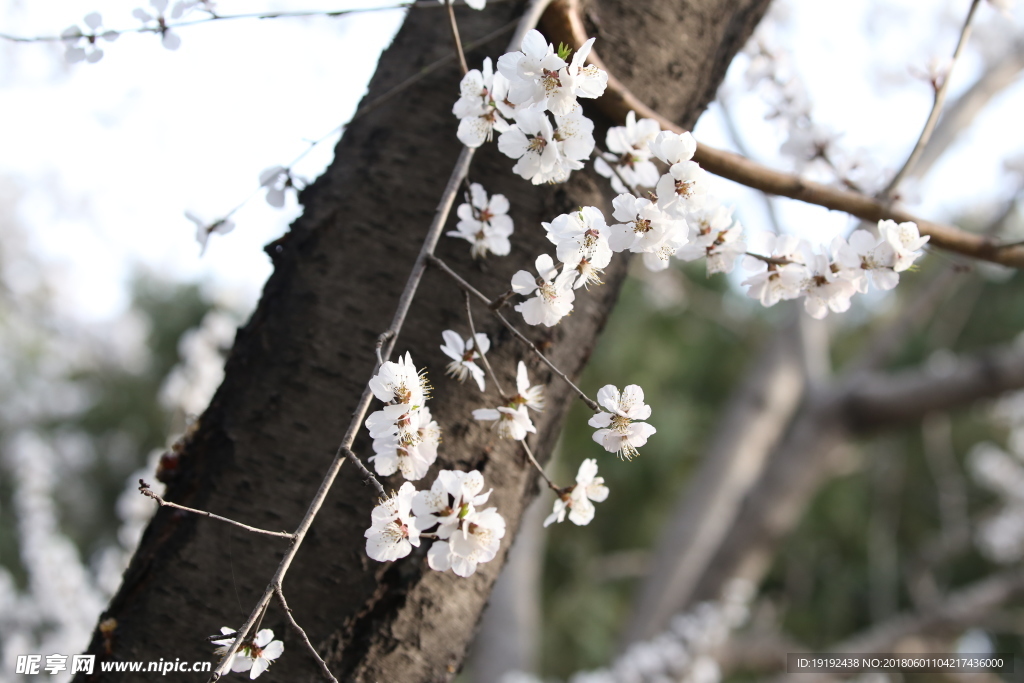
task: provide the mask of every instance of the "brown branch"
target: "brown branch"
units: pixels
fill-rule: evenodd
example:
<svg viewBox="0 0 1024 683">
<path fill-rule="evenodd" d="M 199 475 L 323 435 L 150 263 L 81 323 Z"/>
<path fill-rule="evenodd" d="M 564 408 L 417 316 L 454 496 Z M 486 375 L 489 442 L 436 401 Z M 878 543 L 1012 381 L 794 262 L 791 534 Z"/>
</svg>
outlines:
<svg viewBox="0 0 1024 683">
<path fill-rule="evenodd" d="M 504 390 L 486 355 L 479 346 L 471 307 L 471 296 L 469 292 L 464 290 L 465 303 L 472 342 L 483 363 L 486 373 L 490 376 L 494 383 L 502 400 L 507 402 L 509 397 Z"/>
<path fill-rule="evenodd" d="M 141 494 L 155 500 L 162 507 L 168 507 L 192 513 L 198 515 L 225 522 L 252 532 L 276 537 L 292 539 L 294 534 L 286 532 L 278 532 L 266 530 L 255 527 L 218 515 L 209 512 L 188 507 L 167 501 L 150 488 L 149 484 L 139 478 L 139 490 Z"/>
<path fill-rule="evenodd" d="M 766 193 L 783 196 L 847 213 L 867 221 L 892 220 L 899 222 L 914 221 L 922 234 L 930 236 L 930 245 L 979 259 L 986 260 L 1017 268 L 1024 268 L 1024 247 L 1015 245 L 999 246 L 988 238 L 964 231 L 956 227 L 919 218 L 866 195 L 821 184 L 769 168 L 736 154 L 698 143 L 693 159 L 709 172 Z M 623 123 L 629 111 L 635 111 L 637 118 L 654 118 L 663 129 L 682 134 L 683 129 L 652 109 L 626 88 L 610 71 L 606 93 L 594 103 L 615 122 Z M 545 15 L 545 27 L 550 38 L 555 42 L 565 42 L 576 50 L 588 39 L 578 8 L 578 0 L 554 0 Z M 587 61 L 601 69 L 609 70 L 592 49 Z"/>
<path fill-rule="evenodd" d="M 917 420 L 929 413 L 960 407 L 982 397 L 993 396 L 1008 390 L 1024 387 L 1024 348 L 1008 347 L 960 358 L 951 374 L 940 375 L 919 369 L 866 377 L 854 385 L 843 399 L 845 419 L 856 432 Z"/>
</svg>

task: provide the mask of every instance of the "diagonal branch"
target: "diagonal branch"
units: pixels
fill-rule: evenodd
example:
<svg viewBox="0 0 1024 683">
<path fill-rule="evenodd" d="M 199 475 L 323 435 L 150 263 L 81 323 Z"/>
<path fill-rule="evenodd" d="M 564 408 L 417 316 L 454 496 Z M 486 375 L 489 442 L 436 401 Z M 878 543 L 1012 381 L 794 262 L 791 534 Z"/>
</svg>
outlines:
<svg viewBox="0 0 1024 683">
<path fill-rule="evenodd" d="M 769 168 L 737 154 L 699 143 L 693 159 L 709 172 L 766 193 L 783 196 L 847 213 L 871 222 L 887 219 L 899 222 L 914 221 L 918 226 L 921 234 L 930 236 L 932 245 L 950 251 L 1016 268 L 1024 268 L 1024 245 L 998 245 L 991 239 L 961 230 L 957 227 L 919 218 L 866 195 L 803 179 L 798 176 Z M 663 129 L 681 133 L 684 129 L 655 111 L 626 88 L 610 71 L 605 95 L 594 102 L 612 120 L 622 123 L 631 109 L 639 118 L 653 118 Z M 587 39 L 587 34 L 578 11 L 578 0 L 555 0 L 545 15 L 546 29 L 552 40 L 565 42 L 577 50 Z M 587 61 L 608 71 L 606 66 L 592 49 Z"/>
</svg>

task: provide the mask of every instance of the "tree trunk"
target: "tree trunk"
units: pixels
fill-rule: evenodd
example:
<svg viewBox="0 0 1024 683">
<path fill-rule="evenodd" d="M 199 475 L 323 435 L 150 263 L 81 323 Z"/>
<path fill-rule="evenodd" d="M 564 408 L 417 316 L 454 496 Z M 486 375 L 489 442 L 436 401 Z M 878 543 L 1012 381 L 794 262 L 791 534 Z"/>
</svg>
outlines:
<svg viewBox="0 0 1024 683">
<path fill-rule="evenodd" d="M 430 75 L 349 127 L 336 150 L 336 161 L 300 196 L 306 210 L 286 235 L 266 248 L 276 267 L 255 313 L 238 334 L 222 386 L 192 432 L 168 483 L 167 499 L 272 530 L 294 530 L 319 485 L 374 366 L 374 341 L 386 328 L 459 149 L 451 109 L 461 76 L 450 66 Z M 538 492 L 537 477 L 517 447 L 470 419 L 470 410 L 497 402 L 492 384 L 485 397 L 471 384 L 459 385 L 442 374 L 447 360 L 439 351 L 442 330 L 450 328 L 469 336 L 462 295 L 442 273 L 429 269 L 395 349 L 428 368 L 435 393 L 429 407 L 445 433 L 438 463 L 417 488 L 428 487 L 438 468 L 479 469 L 510 529 L 498 558 L 467 579 L 427 569 L 424 546 L 398 563 L 377 563 L 366 557 L 363 537 L 376 496 L 351 466 L 345 466 L 283 584 L 294 614 L 340 681 L 448 681 L 457 671 L 524 509 Z M 212 660 L 207 636 L 241 624 L 264 591 L 287 541 L 254 535 L 217 522 L 162 507 L 149 526 L 88 650 L 101 661 Z M 769 0 L 603 1 L 590 5 L 587 15 L 604 58 L 633 91 L 655 104 L 664 114 L 689 128 L 713 96 L 729 62 L 763 14 Z M 612 194 L 603 178 L 577 171 L 566 185 L 535 187 L 510 172 L 513 163 L 489 144 L 476 156 L 470 179 L 509 197 L 517 228 L 511 256 L 474 264 L 463 241 L 443 238 L 437 253 L 489 296 L 506 291 L 512 274 L 551 249 L 538 223 L 584 204 L 609 209 Z M 606 284 L 578 296 L 574 313 L 556 328 L 528 328 L 514 311 L 510 317 L 573 378 L 582 372 L 624 276 L 626 259 L 618 257 L 606 274 Z M 452 50 L 446 14 L 438 9 L 414 9 L 380 62 L 367 94 L 367 102 Z M 546 462 L 573 396 L 481 309 L 475 324 L 493 340 L 491 363 L 508 384 L 517 360 L 526 358 L 534 380 L 547 384 L 548 409 L 537 421 L 536 453 Z M 318 670 L 274 603 L 261 623 L 285 641 L 286 651 L 261 681 L 320 681 Z M 520 3 L 492 3 L 485 11 L 456 10 L 465 43 L 514 20 L 523 9 Z M 504 35 L 468 57 L 471 67 L 505 52 Z M 364 432 L 353 449 L 365 459 L 371 452 Z M 104 674 L 75 680 L 124 680 L 124 674 Z M 588 107 L 599 131 L 610 125 Z M 383 483 L 390 489 L 402 484 L 397 476 Z M 154 673 L 131 680 L 167 680 Z M 176 675 L 178 679 L 201 680 L 203 674 Z"/>
</svg>

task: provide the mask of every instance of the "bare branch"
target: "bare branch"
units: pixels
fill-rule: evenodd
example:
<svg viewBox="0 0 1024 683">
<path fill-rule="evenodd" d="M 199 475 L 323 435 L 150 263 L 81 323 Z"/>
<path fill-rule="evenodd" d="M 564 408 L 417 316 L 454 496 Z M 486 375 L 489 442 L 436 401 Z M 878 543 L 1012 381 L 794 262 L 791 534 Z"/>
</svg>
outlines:
<svg viewBox="0 0 1024 683">
<path fill-rule="evenodd" d="M 321 670 L 326 678 L 334 683 L 339 683 L 331 672 L 317 650 L 310 641 L 306 633 L 294 618 L 292 611 L 288 604 L 280 587 L 275 587 L 275 593 L 291 625 L 303 641 L 319 665 Z"/>
<path fill-rule="evenodd" d="M 497 389 L 502 400 L 507 402 L 510 396 L 505 392 L 486 355 L 477 342 L 477 334 L 472 313 L 471 302 L 471 296 L 469 292 L 464 290 L 465 302 L 468 322 L 474 347 L 479 355 L 486 371 L 493 381 Z"/>
<path fill-rule="evenodd" d="M 905 177 L 913 168 L 922 154 L 931 137 L 945 101 L 953 69 L 961 57 L 971 31 L 971 22 L 981 0 L 973 0 L 961 31 L 958 43 L 953 55 L 947 72 L 940 86 L 936 89 L 933 105 L 922 131 L 912 151 L 902 167 L 890 181 L 884 190 L 879 194 L 883 197 L 890 197 Z"/>
<path fill-rule="evenodd" d="M 917 420 L 929 413 L 963 406 L 981 397 L 994 396 L 1008 390 L 1024 387 L 1024 347 L 1009 347 L 960 358 L 952 372 L 944 375 L 918 369 L 880 375 L 869 375 L 860 380 L 843 399 L 844 409 L 849 425 L 857 432 Z"/>
<path fill-rule="evenodd" d="M 956 227 L 919 218 L 866 195 L 803 179 L 798 176 L 771 169 L 739 155 L 699 143 L 693 159 L 710 172 L 766 193 L 787 197 L 847 213 L 870 222 L 888 219 L 899 222 L 914 221 L 918 226 L 921 234 L 930 236 L 932 246 L 1016 268 L 1024 268 L 1024 245 L 998 245 L 988 238 L 964 231 Z M 622 123 L 631 109 L 639 117 L 655 119 L 663 129 L 681 133 L 684 129 L 655 111 L 630 92 L 610 71 L 605 95 L 595 101 L 596 105 L 614 121 Z M 577 49 L 587 40 L 586 32 L 577 10 L 578 0 L 555 0 L 545 17 L 548 33 L 553 39 L 562 41 Z M 593 49 L 586 61 L 608 71 Z"/>
<path fill-rule="evenodd" d="M 225 522 L 255 533 L 283 538 L 293 539 L 294 534 L 286 532 L 278 532 L 266 530 L 255 527 L 218 515 L 208 512 L 184 506 L 171 502 L 167 501 L 150 488 L 149 484 L 140 478 L 139 483 L 139 490 L 141 494 L 154 500 L 162 507 L 168 507 L 192 513 L 198 515 Z"/>
<path fill-rule="evenodd" d="M 459 61 L 462 72 L 465 75 L 468 71 L 468 67 L 462 45 L 462 43 L 454 11 L 453 3 L 445 0 L 456 54 Z"/>
</svg>

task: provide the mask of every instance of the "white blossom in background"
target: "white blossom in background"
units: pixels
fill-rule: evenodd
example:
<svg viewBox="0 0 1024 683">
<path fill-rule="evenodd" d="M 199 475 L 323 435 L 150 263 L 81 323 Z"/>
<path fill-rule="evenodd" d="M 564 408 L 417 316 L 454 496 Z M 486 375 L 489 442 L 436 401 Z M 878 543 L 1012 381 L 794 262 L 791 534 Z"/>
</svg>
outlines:
<svg viewBox="0 0 1024 683">
<path fill-rule="evenodd" d="M 378 561 L 391 561 L 407 556 L 414 546 L 420 546 L 420 531 L 417 527 L 412 512 L 413 498 L 417 493 L 413 484 L 405 482 L 398 491 L 373 508 L 371 515 L 371 527 L 365 531 L 367 556 Z"/>
<path fill-rule="evenodd" d="M 151 15 L 147 11 L 140 8 L 133 10 L 132 15 L 146 25 L 151 23 L 155 24 L 154 29 L 156 32 L 160 33 L 163 46 L 169 50 L 177 50 L 180 46 L 181 42 L 180 37 L 167 26 L 166 19 L 164 15 L 168 4 L 168 0 L 150 0 L 150 6 L 156 10 L 156 15 Z"/>
<path fill-rule="evenodd" d="M 273 661 L 282 655 L 284 650 L 283 641 L 275 640 L 272 629 L 261 629 L 251 641 L 242 644 L 233 656 L 230 664 L 231 672 L 249 672 L 249 679 L 254 680 L 267 670 Z M 234 637 L 212 641 L 216 645 L 220 646 L 213 652 L 219 656 L 225 655 L 233 642 Z M 237 631 L 228 627 L 221 627 L 221 634 L 232 634 Z"/>
<path fill-rule="evenodd" d="M 266 200 L 269 205 L 276 208 L 282 208 L 285 203 L 286 193 L 287 189 L 294 186 L 292 177 L 289 169 L 280 165 L 270 167 L 261 172 L 259 177 L 260 187 L 267 189 Z"/>
<path fill-rule="evenodd" d="M 583 207 L 576 211 L 558 216 L 549 223 L 541 223 L 546 230 L 549 241 L 556 245 L 556 255 L 564 265 L 563 273 L 570 268 L 576 272 L 574 289 L 593 284 L 601 284 L 600 275 L 610 262 L 613 253 L 608 240 L 609 230 L 602 212 L 595 207 Z"/>
<path fill-rule="evenodd" d="M 458 139 L 467 147 L 476 148 L 491 140 L 495 131 L 501 133 L 509 129 L 509 124 L 505 119 L 512 119 L 515 107 L 507 99 L 509 83 L 505 76 L 494 72 L 490 58 L 485 58 L 482 70 L 472 69 L 466 73 L 460 83 L 460 97 L 453 107 L 453 114 L 460 120 L 457 135 Z"/>
<path fill-rule="evenodd" d="M 594 502 L 603 502 L 609 494 L 609 489 L 604 484 L 604 479 L 597 476 L 598 467 L 596 459 L 586 459 L 581 463 L 576 478 L 576 484 L 556 498 L 553 511 L 544 521 L 545 528 L 553 523 L 562 522 L 565 518 L 567 509 L 570 521 L 577 525 L 588 525 L 593 518 L 595 513 Z"/>
<path fill-rule="evenodd" d="M 211 222 L 207 221 L 186 210 L 185 214 L 186 218 L 194 223 L 196 227 L 196 239 L 199 243 L 201 247 L 200 256 L 205 252 L 210 234 L 228 234 L 234 229 L 235 225 L 233 221 L 228 218 L 217 219 Z"/>
<path fill-rule="evenodd" d="M 452 330 L 446 330 L 441 333 L 445 343 L 440 348 L 443 353 L 453 360 L 446 367 L 446 373 L 463 383 L 471 375 L 481 391 L 485 390 L 485 375 L 483 369 L 476 364 L 482 354 L 487 353 L 490 348 L 490 342 L 485 333 L 477 333 L 474 338 L 464 339 Z"/>
<path fill-rule="evenodd" d="M 521 313 L 526 323 L 532 325 L 543 324 L 550 327 L 556 324 L 572 310 L 575 296 L 572 287 L 576 272 L 565 267 L 559 274 L 550 255 L 543 254 L 537 258 L 535 263 L 540 278 L 536 278 L 527 271 L 518 271 L 513 277 L 511 283 L 513 292 L 525 296 L 536 295 L 526 301 L 516 305 L 515 309 Z"/>
<path fill-rule="evenodd" d="M 527 371 L 526 365 L 523 361 L 519 361 L 517 369 L 517 394 L 511 397 L 510 404 L 515 407 L 525 406 L 537 412 L 542 412 L 545 406 L 544 395 L 544 387 L 541 385 L 535 385 L 531 386 Z"/>
<path fill-rule="evenodd" d="M 70 63 L 84 62 L 95 63 L 102 59 L 104 53 L 97 43 L 99 37 L 108 42 L 116 40 L 120 34 L 113 30 L 101 31 L 102 21 L 101 15 L 95 11 L 85 15 L 83 21 L 90 31 L 85 34 L 76 24 L 68 28 L 61 33 L 61 39 L 65 46 L 65 62 Z M 83 40 L 85 41 L 85 47 L 78 47 Z"/>
<path fill-rule="evenodd" d="M 475 258 L 483 258 L 490 252 L 500 256 L 507 255 L 511 249 L 509 238 L 514 231 L 514 224 L 508 213 L 510 206 L 506 197 L 498 193 L 489 198 L 483 187 L 476 182 L 470 185 L 469 202 L 460 205 L 457 210 L 459 220 L 456 231 L 449 231 L 447 235 L 467 240 L 471 245 L 471 255 Z"/>
<path fill-rule="evenodd" d="M 655 164 L 651 161 L 652 153 L 649 146 L 661 130 L 657 121 L 653 119 L 636 120 L 635 112 L 631 111 L 627 115 L 625 126 L 613 127 L 608 130 L 605 141 L 607 151 L 595 159 L 595 170 L 600 174 L 610 179 L 615 192 L 625 193 L 634 188 L 643 187 L 654 188 L 659 180 L 660 174 Z"/>
<path fill-rule="evenodd" d="M 234 317 L 221 310 L 211 310 L 204 317 L 198 328 L 187 331 L 179 340 L 178 353 L 181 360 L 169 373 L 160 389 L 160 400 L 166 407 L 179 410 L 186 415 L 198 415 L 206 408 L 223 379 L 225 356 L 233 344 L 239 323 Z"/>
<path fill-rule="evenodd" d="M 520 441 L 526 438 L 527 433 L 537 433 L 524 404 L 516 408 L 505 406 L 499 406 L 495 409 L 486 408 L 482 409 L 477 409 L 472 412 L 473 418 L 480 421 L 493 421 L 498 437 Z"/>
<path fill-rule="evenodd" d="M 669 629 L 649 640 L 634 643 L 606 668 L 576 673 L 569 678 L 569 683 L 667 683 L 671 681 L 690 683 L 718 683 L 721 679 L 721 670 L 713 654 L 729 640 L 733 631 L 744 624 L 748 618 L 750 602 L 754 595 L 754 586 L 747 581 L 735 579 L 727 583 L 720 600 L 701 603 L 688 611 L 677 615 L 671 620 Z"/>
<path fill-rule="evenodd" d="M 996 494 L 1002 502 L 1002 507 L 984 519 L 977 525 L 975 541 L 982 553 L 994 562 L 1008 564 L 1024 558 L 1024 456 L 1015 447 L 1010 454 L 991 443 L 982 443 L 975 446 L 969 454 L 967 462 L 974 479 L 982 486 Z"/>
<path fill-rule="evenodd" d="M 621 394 L 614 385 L 607 385 L 598 390 L 597 401 L 609 412 L 599 412 L 589 419 L 588 425 L 599 429 L 593 434 L 593 440 L 603 446 L 608 452 L 617 453 L 621 459 L 630 460 L 638 454 L 637 448 L 642 447 L 656 430 L 653 426 L 641 421 L 648 419 L 651 414 L 651 408 L 644 403 L 643 389 L 637 385 L 627 385 Z"/>
</svg>

